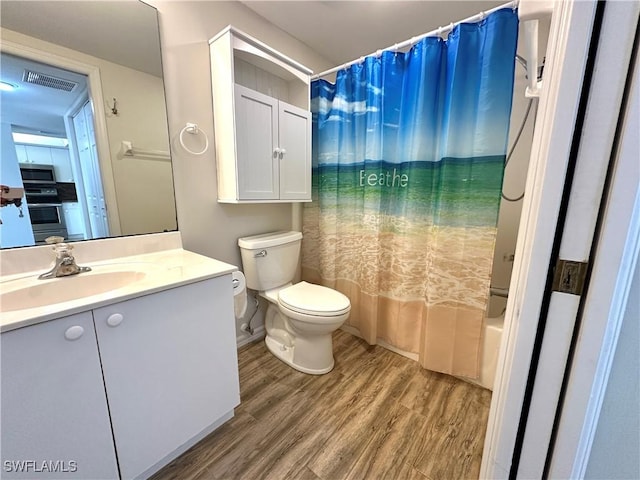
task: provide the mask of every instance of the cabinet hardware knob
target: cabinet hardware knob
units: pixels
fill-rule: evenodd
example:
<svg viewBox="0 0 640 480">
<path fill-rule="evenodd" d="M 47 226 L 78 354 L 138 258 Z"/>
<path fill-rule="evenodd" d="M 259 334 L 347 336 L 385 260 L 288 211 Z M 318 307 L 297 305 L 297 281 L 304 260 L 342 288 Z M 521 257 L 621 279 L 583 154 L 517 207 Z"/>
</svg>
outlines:
<svg viewBox="0 0 640 480">
<path fill-rule="evenodd" d="M 72 341 L 79 339 L 83 334 L 85 329 L 81 326 L 78 325 L 70 327 L 66 330 L 64 335 L 67 340 Z"/>
<path fill-rule="evenodd" d="M 123 320 L 123 315 L 119 313 L 114 313 L 109 316 L 106 321 L 107 325 L 111 327 L 117 327 Z"/>
<path fill-rule="evenodd" d="M 275 158 L 280 158 L 281 156 L 281 150 L 279 148 L 275 148 L 277 149 L 274 149 L 273 156 Z"/>
</svg>

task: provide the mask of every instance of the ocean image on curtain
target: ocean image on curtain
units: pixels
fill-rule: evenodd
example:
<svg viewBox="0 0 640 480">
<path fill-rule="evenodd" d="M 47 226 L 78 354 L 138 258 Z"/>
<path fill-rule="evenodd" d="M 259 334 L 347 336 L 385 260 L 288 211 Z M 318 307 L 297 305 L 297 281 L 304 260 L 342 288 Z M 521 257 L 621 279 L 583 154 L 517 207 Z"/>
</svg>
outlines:
<svg viewBox="0 0 640 480">
<path fill-rule="evenodd" d="M 347 325 L 356 329 L 372 345 L 380 339 L 406 352 L 417 354 L 421 364 L 428 369 L 475 378 L 478 374 L 481 337 L 488 294 L 509 126 L 518 25 L 517 12 L 503 8 L 476 24 L 458 24 L 446 39 L 426 37 L 406 53 L 385 51 L 380 58 L 371 57 L 338 73 L 335 85 L 322 79 L 312 83 L 313 201 L 303 207 L 302 279 L 337 289 L 349 297 L 353 306 Z"/>
</svg>

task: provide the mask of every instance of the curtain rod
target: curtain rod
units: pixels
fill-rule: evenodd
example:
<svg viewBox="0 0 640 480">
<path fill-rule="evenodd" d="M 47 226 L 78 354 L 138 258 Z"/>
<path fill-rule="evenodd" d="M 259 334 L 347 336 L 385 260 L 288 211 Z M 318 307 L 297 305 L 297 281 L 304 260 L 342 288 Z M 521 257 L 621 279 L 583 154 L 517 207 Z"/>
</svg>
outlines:
<svg viewBox="0 0 640 480">
<path fill-rule="evenodd" d="M 365 56 L 360 57 L 357 59 L 346 63 L 312 76 L 310 80 L 315 80 L 325 76 L 347 68 L 358 63 L 362 63 L 367 56 L 373 56 L 380 57 L 383 51 L 397 51 L 403 48 L 410 46 L 427 37 L 434 36 L 439 36 L 452 30 L 456 25 L 464 23 L 474 23 L 482 20 L 490 14 L 504 8 L 517 8 L 519 0 L 514 0 L 486 11 L 482 11 L 477 14 L 457 22 L 453 22 L 446 26 L 418 36 L 413 37 L 405 41 L 377 51 Z"/>
</svg>

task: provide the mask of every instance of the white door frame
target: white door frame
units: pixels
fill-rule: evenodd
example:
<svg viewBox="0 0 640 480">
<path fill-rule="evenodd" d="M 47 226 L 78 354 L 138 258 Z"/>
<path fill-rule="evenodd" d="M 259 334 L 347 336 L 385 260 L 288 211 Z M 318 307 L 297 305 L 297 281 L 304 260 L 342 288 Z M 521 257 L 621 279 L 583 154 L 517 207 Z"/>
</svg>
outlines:
<svg viewBox="0 0 640 480">
<path fill-rule="evenodd" d="M 110 236 L 120 236 L 121 232 L 115 184 L 112 166 L 112 159 L 109 145 L 102 86 L 99 67 L 63 56 L 21 44 L 3 37 L 0 47 L 0 51 L 9 54 L 83 74 L 87 76 L 88 89 L 94 112 L 94 122 L 96 142 L 96 146 L 98 153 L 107 210 Z"/>
<path fill-rule="evenodd" d="M 596 2 L 567 2 L 557 2 L 552 20 L 544 83 L 533 141 L 529 171 L 505 321 L 505 325 L 480 474 L 481 478 L 505 478 L 509 476 L 531 362 L 547 284 L 554 243 L 576 119 L 596 8 Z M 539 479 L 544 468 L 570 341 L 580 298 L 565 294 L 554 293 L 547 305 L 550 335 L 546 335 L 539 351 L 538 383 L 533 383 L 533 395 L 522 447 L 522 453 L 518 477 Z M 589 151 L 579 153 L 569 204 L 571 231 L 582 228 L 581 244 L 573 237 L 567 244 L 566 237 L 560 247 L 561 258 L 573 259 L 570 253 L 590 248 L 597 208 L 585 208 L 584 200 L 590 196 L 597 201 L 601 195 L 603 177 L 609 158 L 592 157 L 589 164 Z M 585 186 L 585 161 L 588 168 L 596 168 L 595 180 Z M 609 116 L 615 111 L 615 98 L 610 103 Z M 607 68 L 609 58 L 603 58 L 601 68 Z M 593 146 L 602 147 L 604 143 L 592 142 Z M 617 43 L 624 45 L 625 37 Z M 634 21 L 631 14 L 627 23 Z"/>
<path fill-rule="evenodd" d="M 584 478 L 612 365 L 624 313 L 640 251 L 640 144 L 638 133 L 640 129 L 640 62 L 637 56 L 626 110 L 623 114 L 615 165 L 595 255 L 592 279 L 586 299 L 563 404 L 569 408 L 563 408 L 559 418 L 558 429 L 549 470 L 549 478 Z M 640 7 L 636 3 L 636 18 Z"/>
<path fill-rule="evenodd" d="M 555 5 L 551 23 L 547 62 L 534 133 L 513 269 L 505 315 L 505 321 L 493 392 L 480 474 L 481 478 L 495 479 L 508 478 L 534 344 L 559 213 L 581 85 L 594 10 L 591 4 L 580 4 L 583 8 L 574 9 L 578 5 L 568 1 Z M 554 162 L 548 161 L 553 152 Z"/>
<path fill-rule="evenodd" d="M 85 239 L 89 239 L 93 238 L 91 227 L 87 202 L 86 192 L 84 184 L 77 145 L 74 139 L 69 145 L 69 152 L 72 163 L 72 168 L 74 175 L 77 194 L 84 224 L 84 231 Z M 76 139 L 76 132 L 73 123 L 73 115 L 89 100 L 88 91 L 86 96 L 79 97 L 72 107 L 67 112 L 64 117 L 64 122 L 68 137 Z"/>
</svg>

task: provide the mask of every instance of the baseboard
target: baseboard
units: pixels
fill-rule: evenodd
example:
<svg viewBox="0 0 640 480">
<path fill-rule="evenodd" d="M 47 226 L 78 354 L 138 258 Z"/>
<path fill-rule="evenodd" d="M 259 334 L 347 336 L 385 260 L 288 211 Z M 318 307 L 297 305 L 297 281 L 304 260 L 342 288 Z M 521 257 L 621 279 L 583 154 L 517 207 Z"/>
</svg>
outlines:
<svg viewBox="0 0 640 480">
<path fill-rule="evenodd" d="M 265 335 L 265 329 L 263 324 L 255 328 L 252 335 L 247 332 L 241 332 L 236 338 L 237 348 L 239 348 L 250 343 L 261 340 Z"/>
</svg>

